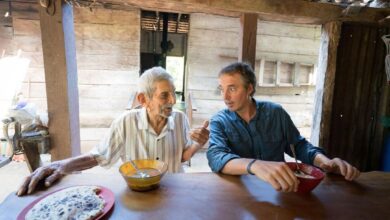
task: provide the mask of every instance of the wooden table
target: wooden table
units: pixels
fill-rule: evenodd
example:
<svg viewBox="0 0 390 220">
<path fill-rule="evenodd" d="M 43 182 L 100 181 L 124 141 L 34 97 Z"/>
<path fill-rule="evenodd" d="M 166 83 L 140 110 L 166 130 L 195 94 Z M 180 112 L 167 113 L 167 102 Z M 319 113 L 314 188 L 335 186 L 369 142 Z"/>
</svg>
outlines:
<svg viewBox="0 0 390 220">
<path fill-rule="evenodd" d="M 68 176 L 47 191 L 40 191 L 35 194 L 20 198 L 11 193 L 0 206 L 0 219 L 15 219 L 19 212 L 31 202 L 40 196 L 57 189 L 72 185 L 89 184 L 101 185 L 110 189 L 114 192 L 116 199 L 113 212 L 110 213 L 109 219 L 227 219 L 292 219 L 296 218 L 315 219 L 390 219 L 390 173 L 376 172 L 362 173 L 356 182 L 348 182 L 337 176 L 327 176 L 324 180 L 312 193 L 305 195 L 294 193 L 281 193 L 276 191 L 268 184 L 251 175 L 235 176 L 219 175 L 212 173 L 182 174 L 167 174 L 163 179 L 159 189 L 148 192 L 134 192 L 128 189 L 122 177 L 118 174 L 103 175 L 89 174 L 76 174 Z"/>
</svg>

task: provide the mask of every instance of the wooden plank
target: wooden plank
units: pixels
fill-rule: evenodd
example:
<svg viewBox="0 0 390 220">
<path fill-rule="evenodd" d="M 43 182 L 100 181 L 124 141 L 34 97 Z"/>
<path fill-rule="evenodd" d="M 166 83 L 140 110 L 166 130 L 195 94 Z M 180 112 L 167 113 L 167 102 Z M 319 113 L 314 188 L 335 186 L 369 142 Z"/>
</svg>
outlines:
<svg viewBox="0 0 390 220">
<path fill-rule="evenodd" d="M 80 84 L 106 84 L 123 85 L 121 84 L 130 85 L 134 85 L 136 84 L 139 77 L 139 71 L 137 67 L 133 66 L 125 70 L 90 70 L 86 69 L 84 70 L 80 70 L 78 75 L 79 75 L 78 79 Z"/>
<path fill-rule="evenodd" d="M 121 114 L 123 113 L 123 109 L 117 109 L 116 111 L 114 110 L 96 112 L 90 111 L 80 112 L 80 127 L 83 128 L 109 128 L 113 120 Z"/>
<path fill-rule="evenodd" d="M 240 27 L 238 18 L 236 17 L 229 17 L 210 14 L 200 13 L 192 13 L 190 19 L 190 29 L 189 34 L 192 35 L 194 30 L 198 29 L 211 30 L 215 30 L 219 31 L 236 33 L 238 32 Z"/>
<path fill-rule="evenodd" d="M 76 39 L 76 47 L 79 55 L 81 52 L 82 54 L 103 55 L 108 55 L 117 54 L 119 53 L 125 55 L 131 55 L 138 54 L 140 49 L 140 45 L 138 41 L 116 41 L 112 40 L 92 39 L 85 39 L 79 38 L 81 39 Z"/>
<path fill-rule="evenodd" d="M 78 68 L 82 69 L 95 70 L 126 70 L 135 66 L 139 66 L 140 60 L 140 59 L 139 55 L 128 55 L 114 54 L 110 56 L 102 55 L 93 55 L 77 54 Z"/>
<path fill-rule="evenodd" d="M 384 45 L 378 44 L 382 35 L 389 32 L 388 30 L 382 31 L 377 27 L 358 24 L 344 24 L 338 53 L 337 68 L 337 73 L 335 80 L 335 85 L 332 116 L 330 123 L 329 147 L 328 152 L 331 157 L 337 156 L 345 159 L 353 164 L 363 171 L 368 171 L 380 169 L 380 164 L 383 140 L 383 127 L 378 120 L 389 108 L 389 100 L 388 95 L 390 89 L 386 86 L 384 70 Z"/>
<path fill-rule="evenodd" d="M 123 98 L 128 99 L 133 92 L 136 91 L 136 84 L 122 84 L 120 85 L 79 85 L 79 96 L 80 98 L 84 97 L 93 98 L 100 98 L 107 97 L 111 99 L 119 98 Z"/>
<path fill-rule="evenodd" d="M 257 35 L 282 36 L 287 36 L 292 38 L 309 39 L 314 39 L 319 40 L 321 36 L 321 25 L 296 24 L 292 23 L 272 22 L 262 20 L 258 20 L 257 31 Z M 191 15 L 190 36 L 194 30 L 198 29 L 202 29 L 206 31 L 211 30 L 236 33 L 239 29 L 239 22 L 238 18 L 222 16 L 200 13 L 192 13 Z"/>
<path fill-rule="evenodd" d="M 9 39 L 0 37 L 0 57 L 4 55 L 5 56 L 14 55 L 15 53 L 15 52 L 12 48 L 11 43 L 12 45 L 12 39 Z M 0 30 L 1 32 L 1 28 Z"/>
<path fill-rule="evenodd" d="M 287 23 L 275 22 L 271 22 L 260 20 L 258 22 L 258 35 L 282 36 L 285 36 L 291 38 L 308 39 L 317 40 L 319 41 L 321 37 L 321 25 L 315 25 Z"/>
<path fill-rule="evenodd" d="M 312 57 L 310 61 L 314 61 L 317 57 L 320 43 L 320 40 L 291 38 L 283 36 L 275 36 L 257 35 L 256 58 L 257 60 L 264 56 L 261 54 L 284 54 L 290 56 L 289 60 L 299 61 L 300 60 L 292 57 L 296 56 L 307 56 Z M 213 52 L 229 57 L 237 57 L 237 48 L 234 43 L 238 37 L 234 34 L 224 34 L 225 38 L 222 40 L 217 37 L 222 34 L 221 32 L 213 31 L 197 31 L 191 35 L 189 45 L 189 50 L 193 49 L 199 54 L 203 54 L 202 50 L 209 50 L 210 52 L 209 56 L 213 56 Z M 279 47 L 275 47 L 274 45 L 280 45 Z M 301 45 L 303 46 L 296 46 Z"/>
<path fill-rule="evenodd" d="M 332 109 L 334 89 L 335 82 L 336 64 L 337 51 L 338 47 L 341 30 L 341 22 L 330 22 L 330 23 L 323 25 L 323 30 L 321 38 L 322 43 L 320 48 L 319 61 L 317 72 L 316 94 L 314 111 L 315 113 L 313 122 L 313 126 L 311 138 L 311 142 L 328 150 L 330 134 L 330 124 Z"/>
<path fill-rule="evenodd" d="M 371 151 L 370 146 L 373 144 L 371 140 L 371 129 L 373 125 L 371 107 L 372 105 L 368 103 L 376 104 L 371 100 L 372 94 L 371 83 L 375 78 L 375 74 L 370 74 L 373 70 L 375 65 L 379 65 L 376 60 L 376 47 L 371 44 L 376 44 L 378 32 L 376 28 L 370 28 L 368 35 L 368 41 L 366 45 L 365 58 L 366 59 L 362 62 L 366 64 L 363 68 L 365 73 L 362 77 L 362 81 L 364 82 L 361 87 L 361 95 L 360 106 L 358 110 L 360 118 L 356 123 L 357 126 L 362 134 L 356 137 L 357 142 L 361 143 L 360 152 L 363 155 L 370 155 Z M 369 156 L 360 161 L 362 167 L 369 167 Z M 354 157 L 356 161 L 360 158 Z"/>
<path fill-rule="evenodd" d="M 4 2 L 0 1 L 0 26 L 11 27 L 12 27 L 12 19 L 10 7 L 10 2 L 6 1 Z"/>
<path fill-rule="evenodd" d="M 119 110 L 125 110 L 126 107 L 128 103 L 129 97 L 115 98 L 106 97 L 102 98 L 94 98 L 80 97 L 80 108 L 79 106 L 80 112 L 93 112 L 93 111 L 97 112 L 102 111 L 102 112 L 106 111 Z"/>
<path fill-rule="evenodd" d="M 390 87 L 386 81 L 384 59 L 386 52 L 385 46 L 376 43 L 375 46 L 376 51 L 373 59 L 375 62 L 374 67 L 370 73 L 377 73 L 372 81 L 371 92 L 372 95 L 370 99 L 372 106 L 372 115 L 374 120 L 371 120 L 372 126 L 375 132 L 369 133 L 372 135 L 370 141 L 371 144 L 369 148 L 369 152 L 371 152 L 368 162 L 368 170 L 377 170 L 381 166 L 382 156 L 384 145 L 384 137 L 386 130 L 383 125 L 379 121 L 379 119 L 384 116 L 388 116 L 390 112 Z M 378 28 L 375 42 L 380 42 L 382 36 L 390 34 L 390 28 Z"/>
<path fill-rule="evenodd" d="M 257 97 L 268 96 L 275 97 L 273 96 L 284 97 L 291 97 L 291 100 L 295 100 L 295 98 L 300 99 L 304 98 L 306 103 L 307 99 L 314 99 L 314 86 L 304 85 L 297 87 L 257 87 L 256 90 L 255 96 Z M 194 99 L 216 99 L 220 98 L 220 94 L 218 90 L 215 88 L 216 89 L 208 88 L 210 89 L 192 90 Z"/>
<path fill-rule="evenodd" d="M 16 35 L 18 36 L 14 36 L 11 44 L 12 50 L 16 51 L 20 50 L 19 49 L 23 51 L 23 53 L 27 52 L 31 52 L 35 54 L 42 54 L 42 42 L 40 36 L 28 35 Z"/>
<path fill-rule="evenodd" d="M 351 71 L 349 67 L 353 62 L 351 55 L 353 45 L 353 41 L 350 36 L 353 36 L 353 29 L 349 26 L 343 25 L 340 40 L 340 50 L 338 50 L 337 69 L 335 81 L 333 106 L 332 110 L 329 143 L 327 147 L 327 152 L 330 157 L 341 157 L 341 148 L 345 147 L 346 141 L 346 137 L 348 133 L 348 122 L 345 118 L 350 118 L 349 115 L 351 113 L 346 110 L 350 107 L 344 106 L 347 102 L 349 106 L 352 102 L 351 98 L 347 96 L 351 96 L 350 91 L 342 85 L 348 86 L 346 82 L 353 84 L 354 80 L 353 75 L 353 66 Z M 343 65 L 343 63 L 347 63 L 350 65 Z M 335 128 L 337 132 L 334 132 Z M 356 42 L 355 40 L 355 44 L 357 47 Z"/>
<path fill-rule="evenodd" d="M 127 25 L 131 22 L 135 21 L 140 20 L 140 10 L 135 8 L 131 10 L 121 11 L 123 10 L 112 10 L 101 8 L 94 8 L 92 11 L 88 8 L 80 8 L 74 7 L 74 23 L 101 24 L 118 24 Z"/>
<path fill-rule="evenodd" d="M 62 0 L 55 0 L 56 11 L 53 16 L 49 15 L 44 8 L 40 8 L 40 21 L 45 69 L 45 76 L 47 95 L 48 111 L 50 119 L 49 131 L 51 138 L 51 157 L 52 161 L 63 159 L 69 157 L 75 156 L 80 154 L 79 110 L 78 95 L 76 53 L 73 25 L 73 12 L 72 7 L 66 4 L 62 4 Z"/>
<path fill-rule="evenodd" d="M 32 2 L 24 1 L 12 1 L 11 5 L 12 11 L 12 16 L 13 18 L 31 20 L 38 20 L 40 19 L 39 14 L 39 6 L 37 1 Z"/>
<path fill-rule="evenodd" d="M 30 20 L 15 18 L 17 19 L 13 19 L 14 35 L 33 36 L 38 37 L 42 36 L 41 35 L 40 23 L 39 20 Z"/>
<path fill-rule="evenodd" d="M 348 121 L 352 121 L 356 122 L 362 119 L 362 115 L 359 114 L 359 110 L 362 104 L 367 102 L 367 100 L 362 101 L 362 87 L 366 82 L 362 81 L 363 77 L 366 73 L 363 72 L 364 68 L 367 64 L 365 61 L 365 57 L 367 52 L 368 44 L 368 37 L 370 32 L 370 28 L 366 26 L 360 26 L 358 27 L 360 38 L 358 42 L 359 46 L 356 51 L 358 55 L 353 62 L 356 68 L 353 73 L 355 80 L 353 84 L 352 91 L 353 102 L 350 103 L 351 109 L 351 119 Z M 355 124 L 352 126 L 350 126 L 348 131 L 349 135 L 345 138 L 347 142 L 346 146 L 342 148 L 341 155 L 346 155 L 345 159 L 356 165 L 363 162 L 360 157 L 356 157 L 356 155 L 362 155 L 361 150 L 364 144 L 366 144 L 362 142 L 363 133 L 361 129 Z"/>
<path fill-rule="evenodd" d="M 21 57 L 29 59 L 30 62 L 29 67 L 30 68 L 43 68 L 44 63 L 43 62 L 43 54 L 39 52 L 30 52 L 24 51 L 21 53 Z"/>
<path fill-rule="evenodd" d="M 109 95 L 106 94 L 110 94 L 108 98 L 124 98 L 128 99 L 132 92 L 136 91 L 136 84 L 132 84 L 108 85 L 91 85 L 79 84 L 79 97 L 82 98 L 86 97 L 87 98 L 99 98 L 103 99 Z M 46 87 L 45 83 L 27 82 L 22 83 L 21 91 L 26 98 L 46 98 Z"/>
<path fill-rule="evenodd" d="M 127 84 L 132 85 L 136 84 L 139 76 L 139 72 L 138 68 L 133 66 L 134 67 L 124 70 L 91 70 L 85 69 L 87 70 L 80 69 L 78 72 L 78 84 L 102 84 L 106 85 L 113 84 L 118 85 Z M 27 72 L 25 79 L 34 82 L 45 82 L 44 72 L 43 68 L 36 68 L 30 66 Z"/>
<path fill-rule="evenodd" d="M 1 38 L 0 44 L 1 42 L 1 41 L 8 39 L 12 39 L 13 35 L 13 29 L 12 27 L 8 27 L 3 25 L 0 25 L 0 40 Z"/>
<path fill-rule="evenodd" d="M 84 128 L 80 129 L 80 133 L 81 141 L 91 141 L 102 140 L 104 136 L 108 133 L 109 129 L 108 127 L 106 128 Z"/>
<path fill-rule="evenodd" d="M 99 39 L 106 40 L 129 41 L 140 41 L 140 20 L 133 20 L 135 21 L 130 21 L 125 25 L 120 24 L 110 25 L 95 24 L 79 23 L 75 23 L 75 32 L 76 38 L 81 39 Z"/>
<path fill-rule="evenodd" d="M 257 14 L 248 14 L 246 13 L 240 16 L 240 26 L 238 46 L 238 61 L 244 62 L 248 62 L 252 67 L 254 69 L 255 67 L 256 53 L 256 49 L 257 27 Z"/>
<path fill-rule="evenodd" d="M 200 46 L 202 46 L 212 48 L 224 47 L 231 48 L 238 48 L 238 44 L 237 43 L 239 39 L 238 37 L 239 37 L 238 33 L 239 29 L 237 29 L 237 32 L 229 32 L 218 30 L 197 29 L 196 31 L 191 32 L 190 39 L 192 38 L 193 40 L 189 42 L 189 46 L 195 47 Z M 224 38 L 220 38 L 221 34 L 222 32 L 224 36 Z"/>
<path fill-rule="evenodd" d="M 255 5 L 252 0 L 229 1 L 231 0 L 215 0 L 211 1 L 197 0 L 169 0 L 165 1 L 151 0 L 147 1 L 129 0 L 110 0 L 109 2 L 120 5 L 123 4 L 130 5 L 144 9 L 151 9 L 159 11 L 174 11 L 190 13 L 199 12 L 231 16 L 240 16 L 236 13 L 256 13 L 264 19 L 269 20 L 273 20 L 296 23 L 318 23 L 318 24 L 340 19 L 347 20 L 352 20 L 364 22 L 375 22 L 378 20 L 378 16 L 382 18 L 386 16 L 389 9 L 376 9 L 366 8 L 357 15 L 353 16 L 342 16 L 342 7 L 337 5 L 316 3 L 302 0 L 287 1 L 281 0 L 263 0 Z"/>
</svg>

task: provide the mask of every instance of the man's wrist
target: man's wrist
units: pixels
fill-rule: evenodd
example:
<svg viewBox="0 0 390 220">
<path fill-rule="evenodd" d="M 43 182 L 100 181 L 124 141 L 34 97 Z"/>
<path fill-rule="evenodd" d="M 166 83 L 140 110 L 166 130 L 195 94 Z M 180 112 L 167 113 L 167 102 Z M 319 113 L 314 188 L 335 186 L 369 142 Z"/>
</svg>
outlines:
<svg viewBox="0 0 390 220">
<path fill-rule="evenodd" d="M 252 172 L 251 168 L 253 164 L 258 160 L 256 159 L 251 160 L 248 164 L 246 170 L 247 168 L 247 173 L 251 175 L 256 175 Z"/>
</svg>

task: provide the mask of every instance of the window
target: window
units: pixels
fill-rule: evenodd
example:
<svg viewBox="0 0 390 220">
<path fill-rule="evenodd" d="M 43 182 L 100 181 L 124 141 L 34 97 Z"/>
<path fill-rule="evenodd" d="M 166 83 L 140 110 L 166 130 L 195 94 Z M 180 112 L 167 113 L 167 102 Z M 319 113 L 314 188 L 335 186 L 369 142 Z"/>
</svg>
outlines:
<svg viewBox="0 0 390 220">
<path fill-rule="evenodd" d="M 260 86 L 274 86 L 276 82 L 276 78 L 277 62 L 275 61 L 271 61 L 261 60 L 260 67 L 260 73 L 259 82 Z"/>
<path fill-rule="evenodd" d="M 293 62 L 277 61 L 263 59 L 260 61 L 259 76 L 259 86 L 265 87 L 288 86 L 313 85 L 315 84 L 315 64 L 306 64 Z"/>
<path fill-rule="evenodd" d="M 294 83 L 295 65 L 296 64 L 292 63 L 280 62 L 280 74 L 278 74 L 278 77 L 277 84 L 283 86 L 292 86 Z"/>
<path fill-rule="evenodd" d="M 166 66 L 166 70 L 171 74 L 174 79 L 174 83 L 176 88 L 176 92 L 180 92 L 183 93 L 183 87 L 184 67 L 184 57 L 167 56 Z"/>
<path fill-rule="evenodd" d="M 314 85 L 315 83 L 314 75 L 315 69 L 314 65 L 308 64 L 299 64 L 299 84 L 302 85 Z"/>
</svg>

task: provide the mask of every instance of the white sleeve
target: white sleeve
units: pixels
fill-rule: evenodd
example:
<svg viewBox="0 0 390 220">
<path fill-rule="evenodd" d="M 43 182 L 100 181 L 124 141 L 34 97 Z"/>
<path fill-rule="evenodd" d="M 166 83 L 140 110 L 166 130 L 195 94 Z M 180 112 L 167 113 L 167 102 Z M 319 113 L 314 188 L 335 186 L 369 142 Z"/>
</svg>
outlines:
<svg viewBox="0 0 390 220">
<path fill-rule="evenodd" d="M 191 130 L 187 116 L 183 113 L 182 116 L 183 114 L 183 121 L 182 119 L 183 124 L 184 125 L 182 125 L 184 129 L 183 130 L 184 133 L 183 133 L 185 144 L 184 150 L 185 149 L 186 149 L 190 147 L 193 143 L 193 142 L 190 137 L 190 132 Z"/>
<path fill-rule="evenodd" d="M 124 138 L 123 140 L 122 133 L 123 129 L 121 129 L 116 125 L 118 125 L 122 124 L 115 121 L 111 124 L 109 131 L 105 136 L 103 140 L 93 149 L 92 149 L 90 153 L 92 153 L 98 162 L 100 166 L 106 167 L 108 168 L 115 164 L 121 156 L 121 154 L 124 148 Z"/>
</svg>

